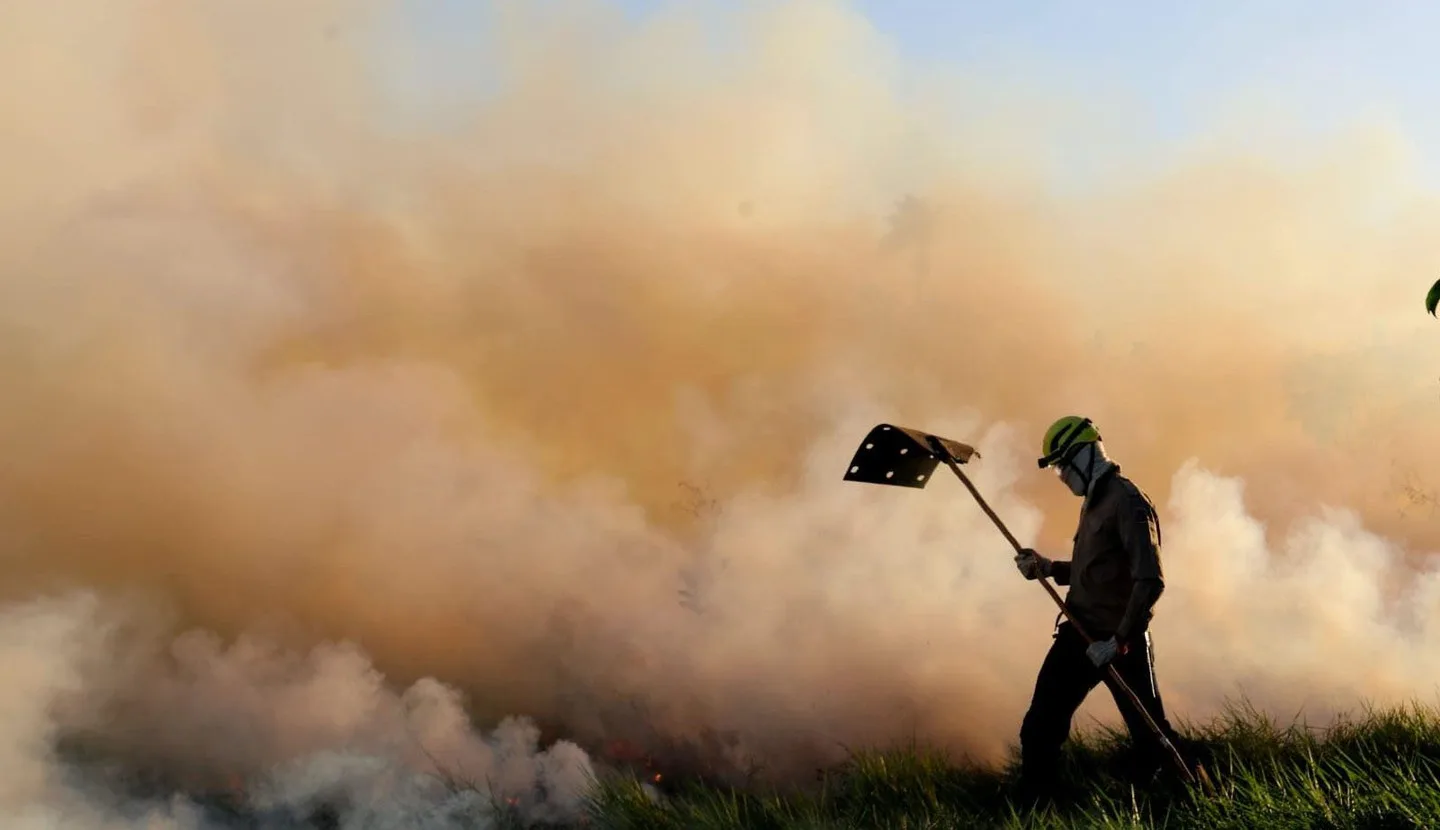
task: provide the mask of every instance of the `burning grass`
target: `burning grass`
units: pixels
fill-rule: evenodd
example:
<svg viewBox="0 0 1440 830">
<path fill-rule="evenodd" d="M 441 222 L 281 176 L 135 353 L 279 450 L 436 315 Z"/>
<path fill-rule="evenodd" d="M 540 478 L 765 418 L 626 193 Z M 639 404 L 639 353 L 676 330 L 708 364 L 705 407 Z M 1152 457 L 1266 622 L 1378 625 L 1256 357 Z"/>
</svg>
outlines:
<svg viewBox="0 0 1440 830">
<path fill-rule="evenodd" d="M 699 786 L 683 787 L 661 797 L 638 776 L 599 784 L 591 803 L 591 826 L 611 830 L 633 830 L 746 828 L 750 830 L 856 830 L 883 827 L 927 828 L 1023 828 L 1142 827 L 1218 830 L 1229 828 L 1416 828 L 1440 826 L 1440 710 L 1415 704 L 1387 709 L 1373 709 L 1323 728 L 1308 727 L 1300 720 L 1284 726 L 1242 701 L 1209 725 L 1179 727 L 1215 783 L 1217 792 L 1210 797 L 1173 786 L 1142 791 L 1125 784 L 1111 772 L 1127 742 L 1123 733 L 1108 728 L 1081 732 L 1067 749 L 1066 794 L 1052 806 L 1034 811 L 1010 798 L 1014 764 L 994 770 L 958 762 L 920 746 L 854 755 L 844 766 L 825 773 L 815 793 L 748 792 Z"/>
</svg>

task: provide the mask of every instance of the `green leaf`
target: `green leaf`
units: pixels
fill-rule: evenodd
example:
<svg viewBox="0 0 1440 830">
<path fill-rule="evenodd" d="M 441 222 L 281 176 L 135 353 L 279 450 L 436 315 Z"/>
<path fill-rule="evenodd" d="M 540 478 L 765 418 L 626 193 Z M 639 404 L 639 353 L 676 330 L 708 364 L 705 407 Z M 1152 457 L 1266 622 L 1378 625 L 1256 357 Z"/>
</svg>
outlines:
<svg viewBox="0 0 1440 830">
<path fill-rule="evenodd" d="M 1437 305 L 1440 305 L 1440 280 L 1437 280 L 1435 284 L 1430 289 L 1426 298 L 1426 309 L 1432 316 L 1436 316 Z"/>
</svg>

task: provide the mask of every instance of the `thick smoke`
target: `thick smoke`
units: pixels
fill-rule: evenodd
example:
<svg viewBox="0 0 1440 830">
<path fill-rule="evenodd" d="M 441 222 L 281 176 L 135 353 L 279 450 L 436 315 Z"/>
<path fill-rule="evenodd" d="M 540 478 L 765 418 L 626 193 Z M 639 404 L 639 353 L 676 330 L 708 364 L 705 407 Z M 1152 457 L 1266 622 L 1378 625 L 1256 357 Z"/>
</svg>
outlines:
<svg viewBox="0 0 1440 830">
<path fill-rule="evenodd" d="M 573 820 L 594 777 L 586 753 L 567 741 L 541 751 L 537 727 L 523 719 L 507 719 L 485 737 L 471 731 L 457 692 L 433 681 L 418 682 L 399 695 L 387 690 L 365 656 L 351 646 L 325 645 L 299 656 L 245 638 L 227 648 L 201 631 L 180 637 L 163 655 L 152 648 L 157 641 L 136 613 L 122 618 L 90 596 L 77 595 L 9 608 L 0 619 L 9 682 L 0 701 L 0 730 L 6 781 L 0 793 L 0 814 L 8 827 L 147 828 L 212 828 L 242 814 L 275 828 L 291 828 L 328 816 L 345 827 L 486 827 L 497 809 L 537 821 Z"/>
<path fill-rule="evenodd" d="M 1096 126 L 1051 107 L 1044 90 L 923 71 L 895 57 L 860 17 L 835 3 L 723 4 L 631 22 L 602 3 L 486 4 L 474 34 L 396 3 L 126 1 L 88 9 L 23 0 L 0 7 L 0 379 L 0 509 L 11 659 L 31 666 L 6 694 L 18 769 L 5 803 L 17 811 L 110 808 L 57 777 L 90 767 L 54 747 L 189 791 L 237 780 L 262 803 L 294 807 L 337 783 L 376 810 L 448 803 L 407 776 L 434 768 L 412 737 L 428 735 L 447 760 L 511 783 L 465 792 L 546 794 L 534 807 L 566 813 L 595 754 L 623 745 L 722 774 L 802 775 L 852 746 L 918 737 L 995 761 L 1015 735 L 1055 612 L 1041 591 L 1017 577 L 1004 540 L 952 480 L 920 492 L 845 485 L 839 477 L 863 432 L 879 420 L 919 425 L 980 445 L 976 482 L 1021 539 L 1064 556 L 1076 503 L 1031 463 L 1043 425 L 1072 410 L 1096 418 L 1113 453 L 1162 506 L 1170 583 L 1156 626 L 1161 680 L 1178 718 L 1204 717 L 1238 690 L 1281 712 L 1427 694 L 1438 672 L 1430 631 L 1437 532 L 1425 487 L 1436 456 L 1432 322 L 1418 311 L 1440 212 L 1412 186 L 1404 141 L 1381 126 L 1302 146 L 1185 148 L 1157 171 L 1054 189 L 1050 153 Z M 125 648 L 92 645 L 92 613 L 120 619 L 155 601 L 175 616 L 120 623 Z M 102 599 L 51 605 L 69 590 Z"/>
</svg>

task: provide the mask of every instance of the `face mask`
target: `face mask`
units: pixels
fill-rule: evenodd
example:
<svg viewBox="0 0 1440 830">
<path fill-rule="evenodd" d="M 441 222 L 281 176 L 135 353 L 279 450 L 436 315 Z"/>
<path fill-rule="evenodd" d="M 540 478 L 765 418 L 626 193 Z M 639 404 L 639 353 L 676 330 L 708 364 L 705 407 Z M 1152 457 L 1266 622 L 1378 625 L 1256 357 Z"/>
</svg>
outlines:
<svg viewBox="0 0 1440 830">
<path fill-rule="evenodd" d="M 1094 445 L 1085 445 L 1068 460 L 1056 465 L 1057 474 L 1070 491 L 1077 497 L 1083 497 L 1086 493 L 1090 482 L 1093 478 Z"/>
</svg>

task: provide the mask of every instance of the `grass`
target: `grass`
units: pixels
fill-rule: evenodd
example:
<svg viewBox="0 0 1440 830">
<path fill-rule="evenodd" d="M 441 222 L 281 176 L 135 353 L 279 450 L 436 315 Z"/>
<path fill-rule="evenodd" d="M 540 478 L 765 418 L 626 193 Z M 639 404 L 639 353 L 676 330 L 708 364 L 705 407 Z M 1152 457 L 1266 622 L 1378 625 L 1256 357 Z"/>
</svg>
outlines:
<svg viewBox="0 0 1440 830">
<path fill-rule="evenodd" d="M 1123 732 L 1108 728 L 1075 735 L 1066 751 L 1065 780 L 1069 794 L 1037 810 L 1011 799 L 1013 763 L 1000 770 L 956 762 L 922 747 L 858 754 L 827 774 L 815 792 L 743 791 L 692 786 L 663 797 L 654 796 L 638 779 L 624 778 L 599 783 L 590 803 L 589 826 L 603 830 L 722 830 L 859 830 L 863 829 L 948 830 L 963 828 L 1149 828 L 1222 830 L 1260 828 L 1440 828 L 1440 712 L 1417 705 L 1367 711 L 1319 730 L 1296 722 L 1284 727 L 1243 703 L 1203 728 L 1182 728 L 1182 734 L 1205 765 L 1216 791 L 1206 794 L 1175 784 L 1136 788 L 1112 773 L 1128 741 Z"/>
</svg>

